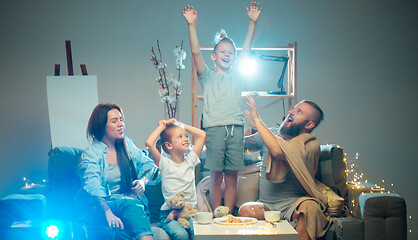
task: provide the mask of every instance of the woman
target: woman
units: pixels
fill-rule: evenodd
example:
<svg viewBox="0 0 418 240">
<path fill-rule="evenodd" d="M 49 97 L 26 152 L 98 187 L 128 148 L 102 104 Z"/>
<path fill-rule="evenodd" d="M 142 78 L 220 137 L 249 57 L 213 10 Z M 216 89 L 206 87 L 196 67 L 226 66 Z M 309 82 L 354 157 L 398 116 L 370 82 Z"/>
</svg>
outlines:
<svg viewBox="0 0 418 240">
<path fill-rule="evenodd" d="M 87 137 L 93 142 L 81 156 L 81 162 L 79 167 L 82 185 L 83 188 L 91 198 L 100 211 L 103 218 L 111 229 L 126 231 L 117 231 L 120 237 L 128 239 L 136 239 L 147 240 L 152 239 L 152 233 L 149 221 L 148 201 L 144 193 L 146 183 L 157 183 L 160 179 L 159 173 L 158 169 L 151 159 L 144 155 L 142 151 L 134 145 L 132 141 L 124 135 L 124 130 L 125 126 L 122 109 L 117 104 L 99 104 L 93 111 L 90 117 L 87 129 Z"/>
</svg>

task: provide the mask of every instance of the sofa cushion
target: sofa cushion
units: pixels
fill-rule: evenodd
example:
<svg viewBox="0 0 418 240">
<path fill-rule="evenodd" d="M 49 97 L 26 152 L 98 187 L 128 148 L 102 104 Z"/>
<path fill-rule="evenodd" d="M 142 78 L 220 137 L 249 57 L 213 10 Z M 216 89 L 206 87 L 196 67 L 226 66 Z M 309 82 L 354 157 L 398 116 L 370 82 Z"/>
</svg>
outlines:
<svg viewBox="0 0 418 240">
<path fill-rule="evenodd" d="M 238 209 L 243 203 L 255 201 L 258 199 L 259 177 L 261 162 L 257 162 L 257 163 L 247 166 L 245 170 L 238 172 L 237 192 L 237 196 L 235 206 Z M 197 188 L 197 209 L 200 211 L 204 211 L 213 212 L 210 205 L 209 188 L 210 176 L 207 176 L 198 183 Z M 221 188 L 224 189 L 224 183 L 223 181 Z"/>
<path fill-rule="evenodd" d="M 204 148 L 199 156 L 199 158 L 201 162 L 198 166 L 196 174 L 196 180 L 198 181 L 210 175 L 210 170 L 206 168 L 205 169 L 206 157 L 206 148 Z M 262 160 L 261 151 L 245 151 L 243 155 L 244 164 L 246 167 L 249 166 L 256 164 Z"/>
<path fill-rule="evenodd" d="M 262 155 L 261 157 L 262 151 L 245 151 L 243 157 L 245 166 L 249 166 L 261 161 L 262 159 Z"/>
<path fill-rule="evenodd" d="M 79 163 L 81 155 L 84 150 L 83 148 L 70 147 L 60 146 L 61 147 L 56 147 L 49 151 L 48 156 L 49 156 L 48 171 L 49 178 L 57 178 L 61 179 L 71 177 L 77 177 L 76 173 L 78 163 Z"/>
<path fill-rule="evenodd" d="M 340 216 L 343 210 L 345 201 L 342 197 L 335 193 L 332 189 L 320 182 L 317 182 L 317 186 L 318 186 L 320 191 L 327 197 L 328 203 L 328 208 L 327 210 L 330 216 Z"/>
<path fill-rule="evenodd" d="M 238 177 L 237 196 L 235 206 L 239 209 L 243 203 L 254 201 L 258 200 L 259 186 L 259 177 L 261 162 L 257 162 L 253 164 L 248 166 L 247 165 L 245 170 L 238 172 Z"/>
<path fill-rule="evenodd" d="M 50 192 L 48 196 L 48 216 L 64 219 L 70 219 L 75 216 L 74 205 L 75 207 L 74 197 L 80 188 L 80 180 L 77 174 L 77 166 L 80 160 L 80 157 L 84 149 L 80 148 L 61 146 L 63 147 L 56 147 L 49 151 L 48 173 L 49 179 Z"/>
<path fill-rule="evenodd" d="M 343 228 L 342 237 L 342 239 L 363 239 L 364 237 L 364 225 L 362 220 L 348 216 L 348 217 L 341 218 L 337 218 L 342 224 Z"/>
<path fill-rule="evenodd" d="M 150 220 L 151 223 L 158 223 L 160 220 L 160 211 L 161 207 L 164 203 L 164 197 L 162 193 L 161 184 L 161 182 L 157 183 L 159 184 L 153 185 L 147 185 L 145 189 L 145 193 L 147 197 L 149 200 L 149 210 L 151 215 Z"/>
<path fill-rule="evenodd" d="M 343 150 L 342 148 L 334 144 L 330 144 L 328 145 L 321 145 L 321 150 L 319 164 L 317 173 L 315 177 L 320 181 L 333 190 L 337 194 L 347 200 L 346 170 L 346 167 Z"/>
</svg>

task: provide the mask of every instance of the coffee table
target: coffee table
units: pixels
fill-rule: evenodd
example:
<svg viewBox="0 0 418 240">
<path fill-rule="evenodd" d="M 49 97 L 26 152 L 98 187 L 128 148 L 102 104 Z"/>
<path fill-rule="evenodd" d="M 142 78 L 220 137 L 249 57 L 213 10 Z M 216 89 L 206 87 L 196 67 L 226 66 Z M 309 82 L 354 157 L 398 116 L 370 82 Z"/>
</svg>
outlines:
<svg viewBox="0 0 418 240">
<path fill-rule="evenodd" d="M 224 225 L 215 223 L 205 224 L 199 224 L 195 220 L 193 224 L 194 228 L 194 240 L 211 240 L 215 239 L 219 240 L 224 239 L 238 240 L 253 239 L 262 240 L 266 239 L 285 240 L 298 240 L 298 235 L 295 229 L 291 226 L 289 222 L 285 220 L 281 220 L 273 225 L 263 220 L 259 220 L 257 223 L 244 225 Z"/>
</svg>

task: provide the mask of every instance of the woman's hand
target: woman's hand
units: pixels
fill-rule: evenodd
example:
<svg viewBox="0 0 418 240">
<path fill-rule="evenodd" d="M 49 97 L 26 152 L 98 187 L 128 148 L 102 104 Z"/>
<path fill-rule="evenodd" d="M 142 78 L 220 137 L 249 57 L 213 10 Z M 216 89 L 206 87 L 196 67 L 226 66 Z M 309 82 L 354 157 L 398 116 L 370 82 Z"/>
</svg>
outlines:
<svg viewBox="0 0 418 240">
<path fill-rule="evenodd" d="M 255 2 L 251 2 L 250 7 L 249 9 L 247 6 L 247 14 L 249 18 L 250 21 L 257 22 L 258 19 L 261 13 L 262 9 L 261 7 L 260 9 L 260 3 Z"/>
<path fill-rule="evenodd" d="M 124 229 L 123 223 L 118 217 L 114 215 L 110 209 L 106 211 L 105 212 L 106 219 L 110 228 L 117 228 Z"/>
<path fill-rule="evenodd" d="M 143 180 L 139 179 L 139 180 L 137 179 L 132 182 L 132 188 L 131 188 L 133 192 L 138 195 L 139 194 L 143 193 L 145 190 L 145 184 Z"/>
<path fill-rule="evenodd" d="M 197 16 L 197 11 L 192 8 L 194 7 L 190 6 L 186 6 L 182 12 L 182 14 L 186 20 L 188 24 L 194 24 L 196 22 Z"/>
</svg>

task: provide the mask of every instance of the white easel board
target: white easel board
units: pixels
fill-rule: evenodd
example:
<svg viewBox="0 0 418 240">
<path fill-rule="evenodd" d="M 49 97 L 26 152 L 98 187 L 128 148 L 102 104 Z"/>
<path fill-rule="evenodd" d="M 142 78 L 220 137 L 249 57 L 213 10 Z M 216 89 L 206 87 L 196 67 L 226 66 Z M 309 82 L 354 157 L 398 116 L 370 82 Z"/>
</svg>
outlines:
<svg viewBox="0 0 418 240">
<path fill-rule="evenodd" d="M 94 108 L 98 103 L 98 99 L 97 76 L 47 76 L 47 95 L 51 137 L 52 147 L 61 146 L 77 147 L 86 148 L 89 144 L 89 143 L 86 137 L 86 131 L 89 118 Z"/>
</svg>

